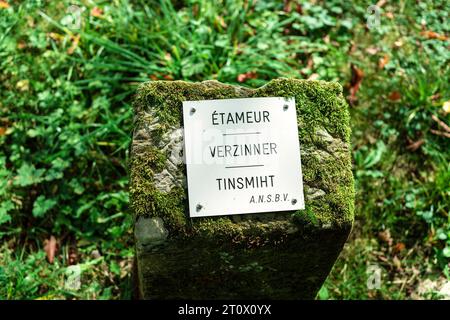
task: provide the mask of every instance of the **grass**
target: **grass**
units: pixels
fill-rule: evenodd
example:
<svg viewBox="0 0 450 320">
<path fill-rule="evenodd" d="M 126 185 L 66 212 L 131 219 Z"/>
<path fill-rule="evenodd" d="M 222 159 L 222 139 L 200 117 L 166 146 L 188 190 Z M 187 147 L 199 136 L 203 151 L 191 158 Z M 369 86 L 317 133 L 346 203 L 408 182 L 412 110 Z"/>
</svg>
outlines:
<svg viewBox="0 0 450 320">
<path fill-rule="evenodd" d="M 450 123 L 449 100 L 449 4 L 445 1 L 398 2 L 384 4 L 380 9 L 379 27 L 367 28 L 369 14 L 366 2 L 318 1 L 222 1 L 215 3 L 208 1 L 65 1 L 57 2 L 29 0 L 21 2 L 0 0 L 0 236 L 0 298 L 9 299 L 101 299 L 125 299 L 131 297 L 130 272 L 133 252 L 132 223 L 128 207 L 128 150 L 132 128 L 131 98 L 138 84 L 144 81 L 180 79 L 194 81 L 210 79 L 257 88 L 276 76 L 338 81 L 344 85 L 351 106 L 353 155 L 357 194 L 357 223 L 345 248 L 319 295 L 320 299 L 383 299 L 438 298 L 436 290 L 419 290 L 424 282 L 442 283 L 449 280 L 450 234 L 449 214 L 450 192 L 449 140 L 445 125 Z M 76 290 L 64 289 L 73 265 L 81 269 L 81 287 Z M 371 290 L 366 287 L 372 265 L 381 271 L 380 288 Z M 51 251 L 55 254 L 53 263 L 48 262 Z M 47 245 L 54 236 L 56 247 Z"/>
</svg>

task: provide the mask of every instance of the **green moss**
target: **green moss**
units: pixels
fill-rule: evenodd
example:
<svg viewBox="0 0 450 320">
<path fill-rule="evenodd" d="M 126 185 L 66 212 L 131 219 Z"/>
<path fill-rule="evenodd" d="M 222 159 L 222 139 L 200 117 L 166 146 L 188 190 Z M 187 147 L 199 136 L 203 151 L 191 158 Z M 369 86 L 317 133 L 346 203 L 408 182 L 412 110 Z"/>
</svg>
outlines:
<svg viewBox="0 0 450 320">
<path fill-rule="evenodd" d="M 346 228 L 352 224 L 354 195 L 350 153 L 348 145 L 350 137 L 349 114 L 342 92 L 342 87 L 337 83 L 284 79 L 275 79 L 259 89 L 250 89 L 223 84 L 212 81 L 193 83 L 178 81 L 163 81 L 149 82 L 141 85 L 134 100 L 135 124 L 137 130 L 157 119 L 158 128 L 152 130 L 152 141 L 158 141 L 170 128 L 178 128 L 182 126 L 182 100 L 202 100 L 244 97 L 261 97 L 278 96 L 295 97 L 299 127 L 299 136 L 302 153 L 302 167 L 305 189 L 316 188 L 326 193 L 317 199 L 306 200 L 307 211 L 313 213 L 304 219 L 297 219 L 295 212 L 257 215 L 247 215 L 243 218 L 229 217 L 214 217 L 189 219 L 187 213 L 187 192 L 178 186 L 167 193 L 158 192 L 153 183 L 153 174 L 161 171 L 167 156 L 151 148 L 137 155 L 132 154 L 131 169 L 131 185 L 130 189 L 131 205 L 135 215 L 157 216 L 163 219 L 172 236 L 183 237 L 199 236 L 217 240 L 230 239 L 235 243 L 274 243 L 281 241 L 289 228 L 298 227 L 300 231 L 305 227 L 305 220 L 313 217 L 316 224 L 330 228 Z M 327 142 L 317 138 L 317 130 L 326 130 L 333 140 L 333 150 L 327 150 Z"/>
</svg>

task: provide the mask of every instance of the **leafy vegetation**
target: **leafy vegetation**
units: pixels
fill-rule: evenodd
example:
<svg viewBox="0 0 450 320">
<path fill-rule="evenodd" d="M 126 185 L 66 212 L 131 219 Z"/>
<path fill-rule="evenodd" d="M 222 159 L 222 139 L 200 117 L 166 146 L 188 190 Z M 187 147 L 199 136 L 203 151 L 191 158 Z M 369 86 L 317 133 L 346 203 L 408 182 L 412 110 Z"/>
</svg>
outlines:
<svg viewBox="0 0 450 320">
<path fill-rule="evenodd" d="M 317 1 L 172 1 L 46 1 L 42 0 L 10 1 L 0 0 L 0 202 L 0 298 L 14 299 L 91 298 L 127 298 L 131 296 L 130 273 L 133 250 L 131 217 L 128 213 L 127 164 L 132 125 L 131 97 L 140 81 L 181 79 L 195 81 L 211 79 L 253 87 L 260 86 L 276 76 L 338 81 L 345 86 L 352 112 L 354 169 L 357 193 L 357 223 L 342 255 L 318 297 L 324 299 L 396 298 L 439 297 L 433 292 L 418 292 L 423 281 L 449 280 L 450 244 L 449 205 L 450 201 L 450 122 L 448 1 L 379 1 L 379 20 L 367 2 Z M 74 265 L 81 266 L 81 286 L 75 290 L 66 287 L 67 271 Z M 370 264 L 381 268 L 381 287 L 369 291 L 366 283 Z"/>
</svg>

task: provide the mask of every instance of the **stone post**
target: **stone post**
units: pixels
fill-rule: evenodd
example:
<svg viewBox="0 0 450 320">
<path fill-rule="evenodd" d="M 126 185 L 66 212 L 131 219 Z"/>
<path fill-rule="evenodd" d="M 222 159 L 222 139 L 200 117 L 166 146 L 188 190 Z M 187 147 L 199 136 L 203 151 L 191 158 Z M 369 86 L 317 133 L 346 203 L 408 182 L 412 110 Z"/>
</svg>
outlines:
<svg viewBox="0 0 450 320">
<path fill-rule="evenodd" d="M 277 79 L 256 90 L 209 81 L 194 83 L 179 81 L 158 81 L 145 83 L 140 86 L 134 101 L 134 130 L 130 162 L 131 178 L 130 193 L 131 207 L 134 214 L 138 287 L 142 299 L 313 299 L 329 273 L 349 234 L 354 218 L 354 188 L 351 167 L 349 113 L 339 83 L 285 79 Z M 251 97 L 294 97 L 296 104 L 305 200 L 305 210 L 296 211 L 195 218 L 189 218 L 187 198 L 186 167 L 183 161 L 183 101 L 240 98 Z"/>
</svg>

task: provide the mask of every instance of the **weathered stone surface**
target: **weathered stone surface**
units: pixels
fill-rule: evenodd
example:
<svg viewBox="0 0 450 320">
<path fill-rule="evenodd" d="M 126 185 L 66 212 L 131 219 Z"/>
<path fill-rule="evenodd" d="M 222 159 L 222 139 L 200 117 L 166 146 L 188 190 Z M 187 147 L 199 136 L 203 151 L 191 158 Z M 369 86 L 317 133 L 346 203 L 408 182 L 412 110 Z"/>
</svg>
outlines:
<svg viewBox="0 0 450 320">
<path fill-rule="evenodd" d="M 142 84 L 134 100 L 135 128 L 131 152 L 131 204 L 136 220 L 135 231 L 140 291 L 143 298 L 246 298 L 313 299 L 327 276 L 349 233 L 353 222 L 354 193 L 349 144 L 350 131 L 348 110 L 339 84 L 316 81 L 277 79 L 258 89 L 250 89 L 208 81 L 197 83 L 159 81 Z M 283 212 L 189 219 L 187 211 L 186 169 L 183 160 L 182 101 L 269 96 L 295 97 L 299 129 L 306 210 L 294 212 Z"/>
<path fill-rule="evenodd" d="M 164 223 L 162 219 L 157 217 L 151 218 L 147 218 L 142 216 L 137 218 L 135 225 L 134 231 L 137 249 L 141 252 L 152 248 L 163 243 L 167 239 L 168 233 L 164 226 Z"/>
</svg>

